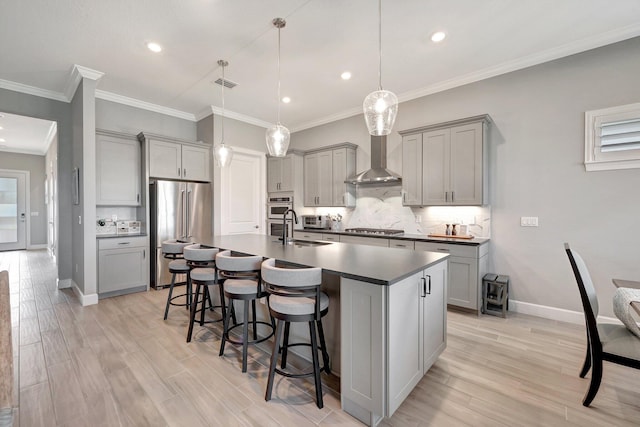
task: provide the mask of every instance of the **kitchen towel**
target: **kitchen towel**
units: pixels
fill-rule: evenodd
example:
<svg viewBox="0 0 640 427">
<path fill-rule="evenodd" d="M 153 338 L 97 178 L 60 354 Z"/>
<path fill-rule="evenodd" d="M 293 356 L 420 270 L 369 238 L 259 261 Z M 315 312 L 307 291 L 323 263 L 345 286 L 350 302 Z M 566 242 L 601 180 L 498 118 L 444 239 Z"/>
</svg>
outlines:
<svg viewBox="0 0 640 427">
<path fill-rule="evenodd" d="M 640 329 L 632 313 L 633 308 L 631 306 L 631 302 L 640 302 L 640 289 L 626 288 L 622 287 L 617 289 L 613 297 L 613 311 L 617 318 L 633 333 L 640 338 Z"/>
</svg>

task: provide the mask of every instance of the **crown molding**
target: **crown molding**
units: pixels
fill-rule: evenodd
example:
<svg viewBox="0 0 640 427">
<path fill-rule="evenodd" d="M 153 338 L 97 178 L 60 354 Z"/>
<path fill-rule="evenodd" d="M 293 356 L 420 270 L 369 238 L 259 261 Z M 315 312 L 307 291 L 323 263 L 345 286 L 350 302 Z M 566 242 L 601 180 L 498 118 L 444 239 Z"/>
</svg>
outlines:
<svg viewBox="0 0 640 427">
<path fill-rule="evenodd" d="M 193 114 L 147 102 L 101 90 L 96 90 L 96 98 L 146 110 L 155 112 L 191 121 L 196 122 L 196 118 Z"/>
<path fill-rule="evenodd" d="M 634 24 L 628 26 L 583 39 L 521 58 L 461 76 L 457 77 L 415 90 L 402 93 L 397 96 L 400 103 L 408 101 L 486 79 L 551 61 L 636 37 L 640 35 L 640 24 Z M 357 115 L 362 113 L 361 108 L 353 108 L 345 111 L 294 126 L 290 132 L 296 132 Z"/>
<path fill-rule="evenodd" d="M 65 91 L 65 96 L 68 102 L 72 102 L 71 101 L 80 83 L 83 78 L 92 80 L 97 81 L 105 75 L 102 72 L 75 64 L 74 65 L 71 72 L 67 80 Z"/>
<path fill-rule="evenodd" d="M 239 113 L 231 111 L 225 109 L 224 114 L 225 118 L 229 118 L 264 128 L 270 128 L 273 124 L 269 122 L 246 115 Z M 220 116 L 222 115 L 222 109 L 213 105 L 209 105 L 202 110 L 195 116 L 197 121 L 201 120 L 207 117 L 212 114 Z"/>
<path fill-rule="evenodd" d="M 31 95 L 64 102 L 68 102 L 68 101 L 64 94 L 57 92 L 39 88 L 32 86 L 27 85 L 6 80 L 0 79 L 0 88 Z"/>
</svg>

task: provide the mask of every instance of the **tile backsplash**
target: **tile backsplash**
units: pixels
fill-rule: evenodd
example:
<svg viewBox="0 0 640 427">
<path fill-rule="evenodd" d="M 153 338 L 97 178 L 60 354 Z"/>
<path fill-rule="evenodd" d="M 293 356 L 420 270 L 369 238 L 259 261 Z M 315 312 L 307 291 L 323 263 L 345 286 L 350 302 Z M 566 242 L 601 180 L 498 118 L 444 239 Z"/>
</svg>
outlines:
<svg viewBox="0 0 640 427">
<path fill-rule="evenodd" d="M 368 187 L 361 186 L 357 190 L 356 208 L 315 208 L 314 214 L 326 214 L 334 216 L 338 214 L 342 215 L 341 228 L 363 227 L 378 228 L 401 229 L 408 234 L 444 234 L 446 225 L 452 223 L 469 225 L 469 232 L 475 236 L 482 237 L 490 237 L 490 222 L 491 211 L 490 206 L 454 206 L 406 207 L 402 205 L 402 186 L 390 186 Z"/>
</svg>

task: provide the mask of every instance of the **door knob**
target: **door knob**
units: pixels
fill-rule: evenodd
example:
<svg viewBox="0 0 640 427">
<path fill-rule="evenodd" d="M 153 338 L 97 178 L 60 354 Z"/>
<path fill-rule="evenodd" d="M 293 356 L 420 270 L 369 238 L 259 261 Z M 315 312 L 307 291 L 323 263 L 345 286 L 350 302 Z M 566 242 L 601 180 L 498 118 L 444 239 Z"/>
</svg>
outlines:
<svg viewBox="0 0 640 427">
<path fill-rule="evenodd" d="M 254 228 L 257 229 L 260 227 L 257 225 L 255 225 Z"/>
</svg>

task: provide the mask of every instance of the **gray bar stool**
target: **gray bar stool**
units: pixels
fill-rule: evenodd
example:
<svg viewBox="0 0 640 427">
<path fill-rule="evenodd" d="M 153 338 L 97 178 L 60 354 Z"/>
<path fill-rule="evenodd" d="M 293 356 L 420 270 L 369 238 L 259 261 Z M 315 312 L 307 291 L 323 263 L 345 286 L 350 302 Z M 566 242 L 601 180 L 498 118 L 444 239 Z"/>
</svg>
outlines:
<svg viewBox="0 0 640 427">
<path fill-rule="evenodd" d="M 316 401 L 318 408 L 323 408 L 322 387 L 320 374 L 322 370 L 330 374 L 329 361 L 322 326 L 321 318 L 328 313 L 329 297 L 320 290 L 322 279 L 322 268 L 281 268 L 275 266 L 275 259 L 267 259 L 262 264 L 262 278 L 266 290 L 269 294 L 269 308 L 271 316 L 277 319 L 274 344 L 270 364 L 265 400 L 269 401 L 271 398 L 275 372 L 287 377 L 298 378 L 310 376 L 314 377 L 316 393 Z M 286 366 L 287 348 L 295 345 L 306 345 L 311 347 L 313 366 L 313 371 L 299 374 L 292 374 L 283 370 Z M 311 343 L 296 343 L 292 344 L 288 343 L 289 326 L 290 322 L 308 322 Z M 283 332 L 283 324 L 285 334 L 282 349 L 282 360 L 281 369 L 276 368 L 279 350 L 279 345 Z M 319 367 L 318 353 L 319 349 L 322 353 L 323 359 L 323 369 Z M 316 326 L 320 340 L 320 346 L 316 336 Z"/>
<path fill-rule="evenodd" d="M 242 345 L 242 372 L 247 372 L 247 350 L 249 344 L 256 344 L 266 340 L 273 336 L 275 325 L 272 317 L 271 323 L 256 320 L 256 300 L 267 295 L 263 289 L 260 275 L 263 258 L 259 256 L 232 256 L 232 252 L 227 250 L 216 254 L 216 266 L 225 296 L 229 299 L 229 304 L 224 323 L 219 355 L 223 356 L 226 341 L 236 345 Z M 233 304 L 235 300 L 243 301 L 243 323 L 230 325 Z M 243 335 L 240 341 L 229 338 L 229 332 L 235 328 L 243 325 Z M 270 332 L 267 336 L 258 338 L 257 331 L 257 324 L 270 326 Z M 249 303 L 251 303 L 252 319 L 252 340 L 249 340 Z"/>
<path fill-rule="evenodd" d="M 162 242 L 162 249 L 163 257 L 171 260 L 169 263 L 169 272 L 172 273 L 172 277 L 166 304 L 164 316 L 164 320 L 167 320 L 170 305 L 177 306 L 182 306 L 190 308 L 191 304 L 191 284 L 189 276 L 190 269 L 183 257 L 183 248 L 191 244 L 190 242 L 184 242 L 176 240 L 168 240 Z M 186 282 L 185 280 L 186 289 L 185 293 L 176 296 L 172 296 L 174 288 L 176 284 L 176 274 L 186 275 Z M 180 303 L 174 302 L 174 300 L 185 296 L 185 303 Z"/>
<path fill-rule="evenodd" d="M 225 305 L 222 287 L 219 287 L 220 292 L 221 306 L 213 306 L 208 288 L 209 286 L 218 284 L 215 266 L 215 257 L 219 250 L 218 248 L 208 246 L 200 244 L 193 244 L 183 248 L 183 254 L 188 266 L 191 268 L 190 275 L 191 282 L 196 285 L 194 293 L 195 300 L 192 302 L 187 338 L 187 342 L 191 341 L 196 314 L 200 312 L 200 317 L 199 324 L 202 326 L 206 323 L 214 322 L 223 320 L 225 315 Z M 222 312 L 222 318 L 205 322 L 205 313 L 207 309 L 212 309 L 220 307 Z M 200 292 L 202 288 L 202 299 L 200 300 Z M 201 307 L 198 309 L 198 302 L 201 302 Z"/>
</svg>

